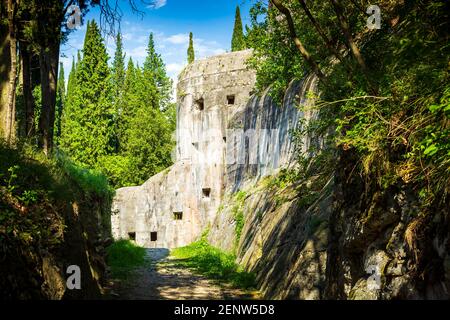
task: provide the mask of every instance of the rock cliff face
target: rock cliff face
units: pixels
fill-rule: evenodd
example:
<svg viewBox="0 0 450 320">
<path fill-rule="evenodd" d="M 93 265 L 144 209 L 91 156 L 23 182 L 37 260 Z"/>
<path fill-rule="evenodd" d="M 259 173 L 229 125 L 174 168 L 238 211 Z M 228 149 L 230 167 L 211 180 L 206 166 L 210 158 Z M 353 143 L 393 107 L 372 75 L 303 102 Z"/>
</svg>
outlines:
<svg viewBox="0 0 450 320">
<path fill-rule="evenodd" d="M 317 93 L 317 79 L 313 76 L 291 83 L 281 106 L 266 96 L 251 96 L 256 75 L 245 67 L 245 60 L 252 52 L 244 51 L 211 58 L 191 64 L 180 76 L 178 90 L 177 160 L 174 166 L 152 178 L 142 186 L 118 190 L 114 206 L 117 214 L 113 218 L 113 232 L 116 238 L 136 237 L 136 241 L 143 246 L 173 248 L 193 242 L 208 228 L 210 244 L 237 255 L 237 261 L 248 270 L 256 273 L 259 288 L 267 299 L 342 299 L 449 298 L 450 282 L 450 227 L 448 211 L 437 212 L 432 216 L 421 215 L 417 203 L 417 195 L 406 185 L 399 183 L 385 190 L 380 190 L 352 173 L 356 160 L 349 151 L 335 156 L 336 168 L 328 174 L 311 177 L 296 184 L 282 184 L 277 179 L 289 169 L 298 166 L 295 156 L 312 146 L 321 147 L 322 138 L 304 134 L 295 136 L 292 129 L 300 129 L 317 114 L 306 109 L 314 103 L 309 92 Z"/>
</svg>

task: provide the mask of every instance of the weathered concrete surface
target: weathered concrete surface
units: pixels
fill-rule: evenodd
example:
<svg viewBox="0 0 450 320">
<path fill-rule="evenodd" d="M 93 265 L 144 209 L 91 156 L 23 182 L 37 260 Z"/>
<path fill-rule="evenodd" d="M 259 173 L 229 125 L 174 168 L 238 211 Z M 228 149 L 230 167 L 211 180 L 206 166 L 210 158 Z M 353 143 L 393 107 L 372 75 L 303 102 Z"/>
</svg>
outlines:
<svg viewBox="0 0 450 320">
<path fill-rule="evenodd" d="M 187 67 L 179 76 L 177 110 L 177 139 L 176 162 L 172 167 L 151 178 L 143 186 L 119 189 L 113 204 L 113 216 L 112 221 L 114 237 L 127 239 L 135 235 L 137 243 L 149 248 L 173 248 L 186 245 L 196 240 L 207 227 L 214 221 L 217 210 L 221 202 L 225 186 L 225 173 L 224 162 L 226 150 L 226 130 L 228 118 L 247 103 L 255 82 L 255 73 L 247 68 L 246 61 L 251 56 L 251 50 L 226 54 L 195 62 Z M 178 216 L 182 215 L 181 220 L 174 219 Z M 151 237 L 156 234 L 156 240 Z"/>
<path fill-rule="evenodd" d="M 321 147 L 321 139 L 305 134 L 294 140 L 293 129 L 300 130 L 317 115 L 310 108 L 314 102 L 312 93 L 316 92 L 317 79 L 312 75 L 301 81 L 293 81 L 286 93 L 282 106 L 277 106 L 269 96 L 253 97 L 247 106 L 239 111 L 229 123 L 230 128 L 242 127 L 246 131 L 255 129 L 254 141 L 240 141 L 235 144 L 236 153 L 241 154 L 245 161 L 227 166 L 227 176 L 226 193 L 223 203 L 209 234 L 209 241 L 214 245 L 226 251 L 236 253 L 238 262 L 248 270 L 257 273 L 258 288 L 265 298 L 284 299 L 319 299 L 323 297 L 323 287 L 325 286 L 328 239 L 328 222 L 331 212 L 332 195 L 331 191 L 333 183 L 331 178 L 318 198 L 311 203 L 306 203 L 301 194 L 294 186 L 280 187 L 271 184 L 281 169 L 293 168 L 297 165 L 296 156 L 301 153 L 306 154 L 312 146 Z M 242 214 L 243 228 L 239 237 L 236 232 L 237 216 Z M 312 185 L 305 182 L 302 188 L 307 189 Z M 253 155 L 257 161 L 250 160 Z M 263 134 L 269 130 L 270 135 Z"/>
<path fill-rule="evenodd" d="M 296 156 L 301 152 L 306 152 L 312 145 L 321 143 L 316 137 L 302 136 L 298 139 L 294 138 L 293 130 L 302 128 L 315 116 L 315 112 L 310 108 L 314 105 L 314 100 L 310 94 L 316 92 L 317 80 L 316 76 L 309 76 L 301 81 L 293 81 L 286 92 L 282 105 L 277 105 L 267 93 L 262 96 L 253 96 L 247 105 L 240 109 L 229 122 L 228 129 L 243 129 L 247 136 L 245 140 L 241 138 L 229 139 L 227 155 L 233 155 L 242 160 L 235 163 L 228 162 L 227 171 L 227 192 L 234 192 L 249 185 L 253 185 L 262 178 L 272 174 L 281 168 L 285 169 L 294 167 L 296 163 Z"/>
<path fill-rule="evenodd" d="M 231 199 L 233 194 L 241 190 L 247 191 L 255 186 L 265 177 L 276 174 L 281 169 L 287 169 L 296 167 L 296 156 L 301 152 L 306 152 L 313 145 L 320 145 L 319 139 L 305 135 L 295 141 L 292 130 L 301 128 L 316 115 L 310 109 L 314 102 L 312 98 L 308 98 L 311 92 L 316 92 L 317 78 L 313 76 L 309 76 L 302 81 L 293 81 L 286 93 L 282 106 L 278 106 L 268 95 L 252 97 L 248 104 L 240 109 L 229 122 L 228 127 L 232 129 L 240 128 L 247 132 L 254 132 L 251 138 L 243 139 L 238 137 L 235 141 L 229 139 L 227 155 L 237 154 L 236 158 L 244 160 L 233 164 L 229 163 L 226 168 L 226 198 L 224 205 Z M 227 251 L 232 251 L 234 244 L 235 223 L 232 212 L 221 212 L 216 215 L 209 237 L 210 243 Z M 262 206 L 272 201 L 263 197 L 260 201 Z"/>
</svg>

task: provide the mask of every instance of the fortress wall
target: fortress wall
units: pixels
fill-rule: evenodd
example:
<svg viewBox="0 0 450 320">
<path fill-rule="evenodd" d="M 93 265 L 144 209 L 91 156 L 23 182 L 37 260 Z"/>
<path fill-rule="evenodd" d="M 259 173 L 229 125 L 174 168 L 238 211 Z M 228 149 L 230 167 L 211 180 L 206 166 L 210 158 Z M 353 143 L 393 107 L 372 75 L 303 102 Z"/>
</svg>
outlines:
<svg viewBox="0 0 450 320">
<path fill-rule="evenodd" d="M 245 62 L 251 56 L 251 50 L 230 53 L 195 62 L 190 65 L 179 75 L 177 109 L 177 136 L 176 163 L 168 169 L 151 178 L 140 187 L 118 189 L 113 205 L 114 211 L 112 222 L 115 239 L 133 236 L 138 244 L 150 248 L 173 248 L 186 245 L 196 240 L 207 227 L 213 223 L 224 193 L 226 180 L 224 162 L 226 147 L 226 129 L 229 116 L 234 114 L 247 103 L 255 82 L 255 72 L 248 69 Z M 181 213 L 183 217 L 177 217 Z"/>
</svg>

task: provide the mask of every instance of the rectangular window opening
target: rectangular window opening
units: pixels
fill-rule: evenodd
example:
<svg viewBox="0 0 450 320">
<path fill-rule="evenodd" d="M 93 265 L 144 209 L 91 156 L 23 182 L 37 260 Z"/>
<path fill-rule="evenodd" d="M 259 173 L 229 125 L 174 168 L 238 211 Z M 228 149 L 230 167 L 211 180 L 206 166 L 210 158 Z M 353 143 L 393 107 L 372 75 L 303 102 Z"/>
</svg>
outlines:
<svg viewBox="0 0 450 320">
<path fill-rule="evenodd" d="M 131 240 L 135 241 L 136 239 L 136 233 L 134 232 L 129 232 L 128 235 L 130 240 Z"/>
<path fill-rule="evenodd" d="M 183 212 L 175 212 L 173 213 L 174 215 L 174 220 L 177 220 L 178 221 L 183 219 Z"/>
<path fill-rule="evenodd" d="M 202 98 L 196 101 L 196 105 L 198 109 L 198 110 L 203 111 L 204 109 L 204 99 Z"/>
<path fill-rule="evenodd" d="M 234 105 L 235 103 L 235 95 L 228 95 L 227 97 L 227 101 L 228 105 Z"/>
<path fill-rule="evenodd" d="M 203 198 L 205 199 L 209 199 L 211 194 L 211 189 L 209 188 L 203 188 L 202 190 Z"/>
<path fill-rule="evenodd" d="M 151 232 L 150 237 L 152 239 L 149 239 L 153 242 L 157 241 L 157 232 Z"/>
</svg>

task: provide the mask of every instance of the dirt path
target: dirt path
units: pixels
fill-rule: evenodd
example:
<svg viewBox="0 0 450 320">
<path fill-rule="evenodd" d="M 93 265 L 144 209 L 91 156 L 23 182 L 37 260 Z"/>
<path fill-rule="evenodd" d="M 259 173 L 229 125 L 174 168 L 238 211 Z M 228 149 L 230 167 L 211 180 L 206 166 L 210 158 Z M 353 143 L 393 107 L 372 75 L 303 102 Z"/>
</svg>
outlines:
<svg viewBox="0 0 450 320">
<path fill-rule="evenodd" d="M 165 249 L 147 249 L 147 256 L 150 262 L 144 267 L 137 269 L 129 280 L 124 281 L 117 285 L 115 299 L 132 300 L 192 300 L 205 299 L 218 300 L 241 299 L 250 299 L 255 295 L 217 283 L 202 276 L 198 275 L 183 267 L 179 266 L 176 259 L 169 255 L 169 250 Z"/>
</svg>

